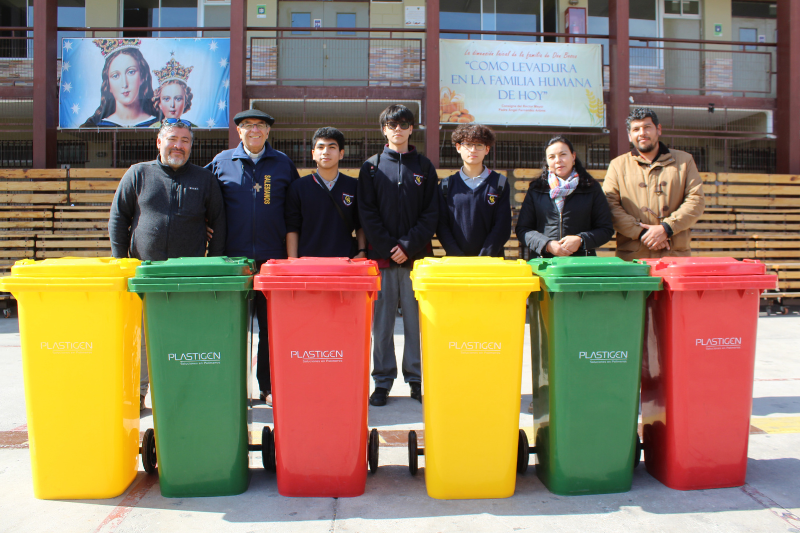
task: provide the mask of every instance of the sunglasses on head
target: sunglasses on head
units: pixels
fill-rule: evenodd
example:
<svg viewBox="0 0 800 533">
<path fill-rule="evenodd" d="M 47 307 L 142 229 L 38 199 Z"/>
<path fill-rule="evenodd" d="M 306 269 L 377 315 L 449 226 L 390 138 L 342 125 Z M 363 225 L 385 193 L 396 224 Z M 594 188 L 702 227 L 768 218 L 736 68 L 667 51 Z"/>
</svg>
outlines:
<svg viewBox="0 0 800 533">
<path fill-rule="evenodd" d="M 165 118 L 162 123 L 163 125 L 167 125 L 171 127 L 182 127 L 191 130 L 191 124 L 178 118 Z"/>
<path fill-rule="evenodd" d="M 386 125 L 388 127 L 392 130 L 396 129 L 399 125 L 402 130 L 406 130 L 412 125 L 408 122 L 396 122 L 390 121 L 392 122 L 387 122 Z"/>
</svg>

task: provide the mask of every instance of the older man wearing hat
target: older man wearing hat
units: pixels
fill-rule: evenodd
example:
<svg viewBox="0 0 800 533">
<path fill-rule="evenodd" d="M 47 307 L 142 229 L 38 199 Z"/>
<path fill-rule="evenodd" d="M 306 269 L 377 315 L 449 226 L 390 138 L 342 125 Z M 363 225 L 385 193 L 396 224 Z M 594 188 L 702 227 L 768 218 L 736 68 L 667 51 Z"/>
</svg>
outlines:
<svg viewBox="0 0 800 533">
<path fill-rule="evenodd" d="M 257 109 L 250 109 L 233 116 L 241 142 L 236 148 L 219 153 L 207 167 L 219 179 L 227 215 L 227 234 L 225 255 L 233 257 L 246 257 L 255 260 L 258 267 L 267 260 L 286 258 L 284 207 L 289 185 L 299 177 L 296 167 L 285 154 L 272 148 L 267 140 L 275 118 Z M 261 291 L 256 291 L 255 306 L 259 329 L 259 342 L 257 356 L 257 375 L 260 391 L 260 399 L 272 405 L 272 387 L 270 374 L 266 300 Z"/>
</svg>

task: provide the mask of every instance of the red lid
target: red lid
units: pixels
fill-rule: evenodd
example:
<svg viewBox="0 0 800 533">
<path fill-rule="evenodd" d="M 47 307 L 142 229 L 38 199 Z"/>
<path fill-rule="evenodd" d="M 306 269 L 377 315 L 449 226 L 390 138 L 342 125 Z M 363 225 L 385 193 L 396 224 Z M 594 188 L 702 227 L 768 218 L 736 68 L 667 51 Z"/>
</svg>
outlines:
<svg viewBox="0 0 800 533">
<path fill-rule="evenodd" d="M 700 276 L 732 276 L 765 275 L 767 266 L 759 261 L 749 259 L 739 260 L 729 257 L 664 257 L 659 259 L 645 259 L 644 261 L 651 266 L 650 275 L 659 277 Z"/>
<path fill-rule="evenodd" d="M 280 260 L 272 259 L 261 265 L 260 275 L 272 276 L 374 276 L 380 274 L 377 262 L 366 259 L 326 258 L 305 257 Z"/>
</svg>

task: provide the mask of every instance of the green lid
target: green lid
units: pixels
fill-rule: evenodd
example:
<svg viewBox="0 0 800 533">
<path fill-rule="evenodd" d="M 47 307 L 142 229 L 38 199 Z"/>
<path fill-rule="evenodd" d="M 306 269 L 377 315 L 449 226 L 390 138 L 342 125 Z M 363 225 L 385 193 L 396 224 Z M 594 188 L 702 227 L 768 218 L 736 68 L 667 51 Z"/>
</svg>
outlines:
<svg viewBox="0 0 800 533">
<path fill-rule="evenodd" d="M 183 257 L 170 259 L 163 261 L 143 261 L 140 266 L 136 268 L 136 278 L 170 278 L 179 277 L 183 278 L 202 277 L 249 276 L 255 273 L 255 262 L 247 258 L 209 257 Z"/>
<path fill-rule="evenodd" d="M 540 277 L 543 290 L 551 292 L 597 292 L 620 291 L 652 291 L 661 289 L 662 285 L 661 278 L 649 276 L 650 266 L 639 260 L 628 262 L 616 257 L 587 257 L 558 257 L 543 259 L 534 259 L 528 262 L 534 274 Z"/>
<path fill-rule="evenodd" d="M 533 259 L 528 262 L 534 274 L 544 277 L 620 277 L 649 276 L 650 266 L 639 260 L 631 262 L 625 261 L 617 257 L 604 257 L 583 256 L 579 257 L 560 257 Z"/>
<path fill-rule="evenodd" d="M 171 293 L 178 292 L 199 292 L 248 291 L 253 288 L 253 276 L 232 276 L 208 277 L 167 277 L 159 278 L 155 277 L 147 278 L 141 277 L 128 279 L 128 292 L 142 293 L 165 292 Z"/>
</svg>

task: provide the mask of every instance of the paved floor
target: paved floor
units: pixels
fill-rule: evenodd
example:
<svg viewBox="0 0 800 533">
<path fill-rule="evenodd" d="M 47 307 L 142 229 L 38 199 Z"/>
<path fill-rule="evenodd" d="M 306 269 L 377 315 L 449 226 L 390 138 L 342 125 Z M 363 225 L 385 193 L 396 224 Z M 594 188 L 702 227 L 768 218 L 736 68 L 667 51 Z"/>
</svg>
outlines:
<svg viewBox="0 0 800 533">
<path fill-rule="evenodd" d="M 278 495 L 275 476 L 260 469 L 260 453 L 251 452 L 251 481 L 247 493 L 235 497 L 172 499 L 161 497 L 157 477 L 140 473 L 126 493 L 117 498 L 98 501 L 44 501 L 33 498 L 26 426 L 19 331 L 16 319 L 0 319 L 0 531 L 118 532 L 195 531 L 401 532 L 605 531 L 690 532 L 800 532 L 800 359 L 799 354 L 800 316 L 796 314 L 760 318 L 747 482 L 745 487 L 685 492 L 671 490 L 650 476 L 642 465 L 635 472 L 631 492 L 598 496 L 561 497 L 550 493 L 537 478 L 533 466 L 517 479 L 516 492 L 512 498 L 496 500 L 440 501 L 426 496 L 423 457 L 420 474 L 412 478 L 407 469 L 407 452 L 401 438 L 409 428 L 422 429 L 422 406 L 408 397 L 408 387 L 397 382 L 387 407 L 370 409 L 369 424 L 381 430 L 380 469 L 368 477 L 365 496 L 349 499 L 289 498 Z M 531 396 L 529 349 L 526 341 L 519 427 L 529 428 L 533 421 L 526 408 Z M 252 429 L 257 433 L 265 423 L 272 423 L 271 411 L 262 404 L 252 410 Z M 149 409 L 141 420 L 142 430 L 153 425 Z M 398 320 L 396 343 L 402 347 L 402 328 Z"/>
</svg>

